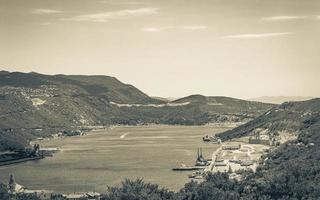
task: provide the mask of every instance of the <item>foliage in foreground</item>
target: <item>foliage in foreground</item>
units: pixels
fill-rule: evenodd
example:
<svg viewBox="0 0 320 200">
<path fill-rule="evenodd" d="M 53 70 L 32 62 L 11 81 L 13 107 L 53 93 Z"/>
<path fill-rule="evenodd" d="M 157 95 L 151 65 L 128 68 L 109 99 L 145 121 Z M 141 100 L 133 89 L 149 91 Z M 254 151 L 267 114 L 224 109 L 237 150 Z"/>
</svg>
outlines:
<svg viewBox="0 0 320 200">
<path fill-rule="evenodd" d="M 156 184 L 145 183 L 142 179 L 138 179 L 133 181 L 128 179 L 127 178 L 124 182 L 123 180 L 121 187 L 109 187 L 106 194 L 102 196 L 102 200 L 116 200 L 120 199 L 133 200 L 166 200 L 175 199 L 175 193 L 163 188 L 161 188 Z"/>
</svg>

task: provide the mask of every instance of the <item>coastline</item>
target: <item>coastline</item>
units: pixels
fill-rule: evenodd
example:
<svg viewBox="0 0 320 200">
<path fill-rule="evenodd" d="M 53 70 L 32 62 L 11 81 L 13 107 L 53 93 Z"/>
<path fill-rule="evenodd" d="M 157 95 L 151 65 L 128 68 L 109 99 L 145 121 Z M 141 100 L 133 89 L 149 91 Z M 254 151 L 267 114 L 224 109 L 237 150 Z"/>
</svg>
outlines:
<svg viewBox="0 0 320 200">
<path fill-rule="evenodd" d="M 37 138 L 30 141 L 29 143 L 31 146 L 35 144 L 41 144 L 43 140 L 44 141 L 47 141 L 66 138 L 67 137 L 82 137 L 97 131 L 106 130 L 108 129 L 112 130 L 119 127 L 168 127 L 172 126 L 183 127 L 206 127 L 221 128 L 225 127 L 230 128 L 236 127 L 246 122 L 226 122 L 222 123 L 219 122 L 215 123 L 210 123 L 202 125 L 183 125 L 177 124 L 173 125 L 169 124 L 144 124 L 130 125 L 118 124 L 107 126 L 85 126 L 80 128 L 81 129 L 86 131 L 81 132 L 81 134 L 75 135 L 65 135 L 59 136 L 58 137 L 59 133 L 55 133 L 49 136 L 41 138 Z M 0 162 L 0 166 L 12 165 L 30 161 L 42 159 L 48 156 L 38 156 L 36 157 L 29 157 L 14 159 L 7 161 Z M 55 155 L 54 154 L 59 152 L 60 150 L 59 151 L 51 152 L 51 156 Z M 78 130 L 79 128 L 78 126 L 78 129 L 74 128 L 73 130 Z"/>
<path fill-rule="evenodd" d="M 35 160 L 39 160 L 45 158 L 42 156 L 36 156 L 34 157 L 28 157 L 17 159 L 10 160 L 6 161 L 0 162 L 0 167 L 3 166 L 11 165 L 21 163 L 30 161 Z"/>
<path fill-rule="evenodd" d="M 189 179 L 186 173 L 176 173 L 172 172 L 171 168 L 182 162 L 188 165 L 194 164 L 194 156 L 197 147 L 203 146 L 205 155 L 211 155 L 216 145 L 208 145 L 203 143 L 201 139 L 204 134 L 215 133 L 223 131 L 225 129 L 218 128 L 216 129 L 211 126 L 183 126 L 151 124 L 140 126 L 114 126 L 102 131 L 94 131 L 81 136 L 76 137 L 50 138 L 50 141 L 44 139 L 39 144 L 45 148 L 53 148 L 58 147 L 61 151 L 52 157 L 33 163 L 28 164 L 26 169 L 23 164 L 19 164 L 3 169 L 4 174 L 8 174 L 12 173 L 19 178 L 19 181 L 31 189 L 38 189 L 41 182 L 41 188 L 66 193 L 75 191 L 80 192 L 90 191 L 94 190 L 100 193 L 108 185 L 112 186 L 119 185 L 125 177 L 133 178 L 138 177 L 142 177 L 151 182 L 155 182 L 162 186 L 175 190 L 179 190 Z M 41 178 L 33 177 L 32 174 L 45 174 L 53 181 L 49 183 L 44 182 Z M 54 178 L 60 172 L 64 176 L 66 181 Z M 75 178 L 81 180 L 86 177 L 87 182 L 73 182 Z M 130 131 L 130 135 L 122 139 L 121 136 Z M 59 169 L 60 163 L 66 167 Z M 54 166 L 53 168 L 48 171 L 48 166 Z M 90 177 L 85 176 L 90 172 Z M 138 160 L 142 156 L 144 160 Z M 78 171 L 82 173 L 73 174 Z M 157 173 L 162 175 L 158 177 Z M 24 173 L 27 169 L 27 174 Z"/>
</svg>

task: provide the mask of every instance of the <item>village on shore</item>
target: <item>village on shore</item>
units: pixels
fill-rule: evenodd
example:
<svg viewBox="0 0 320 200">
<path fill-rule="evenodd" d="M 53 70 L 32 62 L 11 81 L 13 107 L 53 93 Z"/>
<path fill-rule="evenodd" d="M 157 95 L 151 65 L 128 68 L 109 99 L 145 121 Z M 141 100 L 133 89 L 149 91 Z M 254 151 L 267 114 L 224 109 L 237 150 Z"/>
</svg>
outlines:
<svg viewBox="0 0 320 200">
<path fill-rule="evenodd" d="M 218 147 L 212 154 L 212 158 L 205 158 L 202 152 L 202 148 L 198 148 L 197 155 L 194 166 L 187 166 L 183 164 L 179 167 L 173 168 L 174 171 L 193 171 L 188 177 L 194 180 L 204 180 L 206 174 L 211 173 L 224 172 L 229 174 L 229 178 L 234 179 L 241 180 L 244 174 L 249 171 L 255 172 L 258 165 L 263 163 L 267 160 L 262 156 L 267 154 L 281 144 L 289 140 L 296 138 L 295 134 L 289 133 L 283 133 L 276 136 L 268 134 L 268 130 L 261 129 L 257 129 L 249 136 L 222 142 L 222 140 L 214 135 L 206 135 L 202 138 L 205 143 L 209 145 L 211 144 L 218 145 Z"/>
<path fill-rule="evenodd" d="M 258 165 L 264 163 L 263 156 L 271 151 L 284 142 L 295 138 L 294 134 L 281 134 L 281 136 L 270 136 L 266 130 L 257 130 L 249 136 L 222 142 L 222 140 L 214 135 L 206 135 L 201 139 L 208 145 L 214 145 L 218 148 L 212 153 L 212 158 L 205 158 L 203 155 L 202 148 L 197 148 L 197 157 L 194 166 L 188 166 L 184 165 L 171 169 L 175 171 L 191 171 L 192 173 L 188 175 L 189 178 L 198 181 L 204 180 L 206 174 L 210 173 L 225 172 L 229 174 L 229 178 L 239 180 L 241 180 L 244 174 L 249 171 L 255 171 Z M 48 190 L 43 189 L 33 190 L 17 183 L 14 178 L 14 175 L 10 175 L 8 183 L 9 193 L 13 198 L 18 195 L 34 195 L 43 200 L 50 200 L 59 197 L 69 200 L 79 200 L 84 198 L 94 200 L 98 200 L 101 198 L 101 194 L 97 192 L 78 192 L 63 194 Z M 33 148 L 28 150 L 28 155 L 25 160 L 21 159 L 9 161 L 8 163 L 2 162 L 2 165 L 9 164 L 14 164 L 20 161 L 25 162 L 29 160 L 40 159 L 51 156 L 61 150 L 57 148 L 41 148 L 38 142 L 46 138 L 38 138 L 32 142 Z M 69 133 L 59 133 L 52 136 L 52 138 L 57 139 L 67 136 L 83 136 L 85 132 L 79 131 Z M 108 127 L 112 129 L 113 127 Z"/>
</svg>

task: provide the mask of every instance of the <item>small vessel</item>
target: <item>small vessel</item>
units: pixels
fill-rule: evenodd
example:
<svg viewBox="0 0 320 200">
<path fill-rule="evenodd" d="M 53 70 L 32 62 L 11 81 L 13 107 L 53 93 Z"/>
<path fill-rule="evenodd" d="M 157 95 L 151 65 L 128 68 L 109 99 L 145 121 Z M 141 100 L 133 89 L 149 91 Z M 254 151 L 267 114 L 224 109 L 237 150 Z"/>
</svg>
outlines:
<svg viewBox="0 0 320 200">
<path fill-rule="evenodd" d="M 208 142 L 216 144 L 221 144 L 221 139 L 219 137 L 206 135 L 203 137 L 203 141 L 206 142 Z"/>
<path fill-rule="evenodd" d="M 198 179 L 202 179 L 203 177 L 203 171 L 198 171 L 194 172 L 188 176 L 189 178 Z"/>
</svg>

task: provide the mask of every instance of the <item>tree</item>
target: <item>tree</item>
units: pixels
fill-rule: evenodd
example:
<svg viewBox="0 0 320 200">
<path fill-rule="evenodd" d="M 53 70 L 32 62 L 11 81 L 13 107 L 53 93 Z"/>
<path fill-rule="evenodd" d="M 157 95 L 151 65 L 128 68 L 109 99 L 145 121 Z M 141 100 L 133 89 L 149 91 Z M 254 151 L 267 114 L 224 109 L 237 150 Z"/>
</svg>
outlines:
<svg viewBox="0 0 320 200">
<path fill-rule="evenodd" d="M 7 187 L 8 186 L 2 183 L 0 183 L 0 199 L 3 200 L 9 200 L 9 196 L 8 192 L 9 188 Z"/>
</svg>

